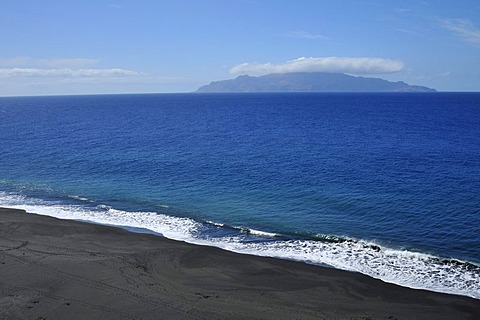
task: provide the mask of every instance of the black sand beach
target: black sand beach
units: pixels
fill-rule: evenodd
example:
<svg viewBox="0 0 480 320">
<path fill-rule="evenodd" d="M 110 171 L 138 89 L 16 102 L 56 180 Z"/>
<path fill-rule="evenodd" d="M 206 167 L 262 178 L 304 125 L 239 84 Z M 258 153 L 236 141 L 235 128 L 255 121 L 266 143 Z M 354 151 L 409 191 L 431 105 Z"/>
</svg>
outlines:
<svg viewBox="0 0 480 320">
<path fill-rule="evenodd" d="M 0 209 L 0 319 L 480 319 L 480 300 L 465 297 L 404 288 L 359 274 L 288 261 L 236 254 L 215 248 L 192 245 L 152 235 L 131 233 L 121 229 L 30 214 L 20 210 Z"/>
</svg>

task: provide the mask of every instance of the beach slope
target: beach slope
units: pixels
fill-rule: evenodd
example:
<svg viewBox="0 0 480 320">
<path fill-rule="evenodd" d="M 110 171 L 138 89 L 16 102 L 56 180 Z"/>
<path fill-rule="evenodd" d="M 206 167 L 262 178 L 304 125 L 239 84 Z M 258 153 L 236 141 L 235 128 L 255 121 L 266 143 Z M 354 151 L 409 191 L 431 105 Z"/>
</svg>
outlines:
<svg viewBox="0 0 480 320">
<path fill-rule="evenodd" d="M 297 262 L 237 254 L 210 247 L 197 246 L 152 235 L 132 233 L 118 228 L 57 219 L 28 213 L 20 210 L 0 209 L 0 319 L 304 319 L 475 319 L 480 313 L 480 301 L 471 298 L 399 287 L 360 274 L 315 266 Z"/>
</svg>

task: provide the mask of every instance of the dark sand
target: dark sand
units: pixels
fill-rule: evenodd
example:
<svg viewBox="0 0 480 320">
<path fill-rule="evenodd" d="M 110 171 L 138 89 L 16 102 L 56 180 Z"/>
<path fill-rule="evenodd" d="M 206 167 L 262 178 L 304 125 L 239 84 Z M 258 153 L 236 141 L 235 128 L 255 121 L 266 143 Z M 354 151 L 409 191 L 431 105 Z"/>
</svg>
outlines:
<svg viewBox="0 0 480 320">
<path fill-rule="evenodd" d="M 130 233 L 121 229 L 30 214 L 18 210 L 0 209 L 0 319 L 450 319 L 480 319 L 480 300 L 405 288 L 390 284 L 359 274 L 288 261 L 236 254 L 215 248 L 191 245 L 151 235 Z"/>
</svg>

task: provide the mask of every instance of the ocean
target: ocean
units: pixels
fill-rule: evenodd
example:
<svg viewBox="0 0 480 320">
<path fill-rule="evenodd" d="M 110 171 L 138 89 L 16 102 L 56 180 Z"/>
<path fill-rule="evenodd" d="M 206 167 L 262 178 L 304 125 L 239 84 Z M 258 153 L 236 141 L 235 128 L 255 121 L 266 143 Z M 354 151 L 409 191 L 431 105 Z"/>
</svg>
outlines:
<svg viewBox="0 0 480 320">
<path fill-rule="evenodd" d="M 144 232 L 201 245 L 210 245 L 236 252 L 295 260 L 357 272 L 404 286 L 480 298 L 480 93 L 346 93 L 188 94 L 98 95 L 86 96 L 0 97 L 0 206 L 23 209 L 40 214 L 117 226 L 136 232 Z"/>
</svg>

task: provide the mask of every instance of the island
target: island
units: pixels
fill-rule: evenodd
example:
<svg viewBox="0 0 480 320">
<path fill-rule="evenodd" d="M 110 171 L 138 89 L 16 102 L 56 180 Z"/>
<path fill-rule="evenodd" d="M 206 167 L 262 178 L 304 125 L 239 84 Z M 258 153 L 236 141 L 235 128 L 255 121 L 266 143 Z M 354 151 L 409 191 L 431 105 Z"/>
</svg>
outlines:
<svg viewBox="0 0 480 320">
<path fill-rule="evenodd" d="M 357 76 L 353 76 L 341 73 L 309 72 L 298 72 L 296 73 L 279 73 L 257 76 L 241 75 L 234 79 L 218 81 L 214 81 L 207 85 L 202 86 L 195 92 L 204 93 L 252 92 L 435 92 L 437 90 L 423 86 L 410 85 L 402 81 L 392 82 L 378 78 L 372 78 Z"/>
</svg>

